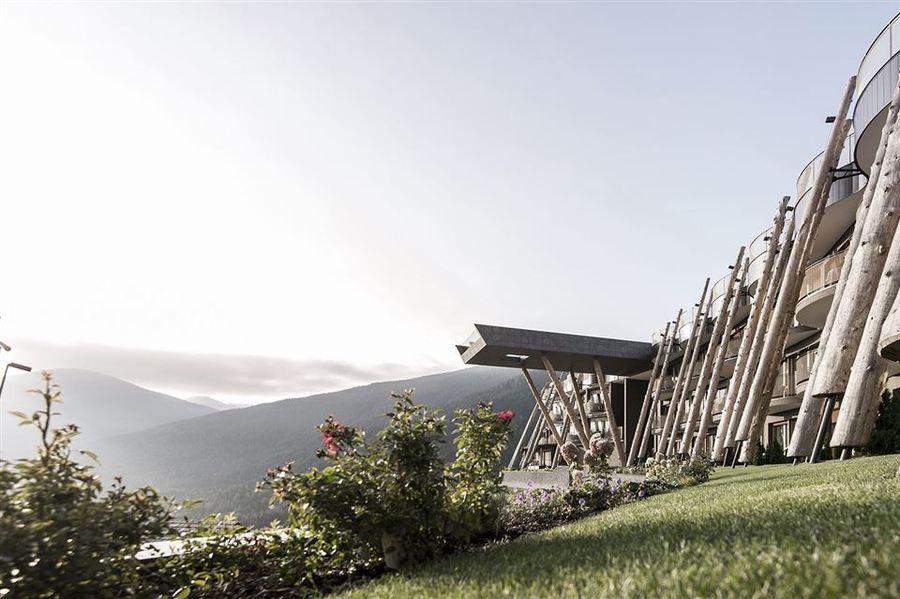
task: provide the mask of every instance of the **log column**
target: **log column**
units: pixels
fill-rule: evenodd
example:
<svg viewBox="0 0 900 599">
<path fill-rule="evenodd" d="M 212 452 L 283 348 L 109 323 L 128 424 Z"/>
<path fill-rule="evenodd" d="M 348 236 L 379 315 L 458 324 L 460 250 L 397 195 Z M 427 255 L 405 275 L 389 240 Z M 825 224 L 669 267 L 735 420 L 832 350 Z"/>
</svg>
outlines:
<svg viewBox="0 0 900 599">
<path fill-rule="evenodd" d="M 616 420 L 605 374 L 599 360 L 596 356 L 593 360 L 594 371 L 598 380 L 598 385 L 602 402 L 607 416 L 607 421 L 614 443 L 616 453 L 621 465 L 626 464 L 626 456 L 624 450 L 622 438 L 620 436 Z"/>
<path fill-rule="evenodd" d="M 658 379 L 657 380 L 651 403 L 650 412 L 644 430 L 638 455 L 638 460 L 645 457 L 653 428 L 653 416 L 656 411 L 659 404 L 668 361 L 676 338 L 683 311 L 679 309 L 670 335 L 665 350 L 662 361 L 663 365 Z"/>
<path fill-rule="evenodd" d="M 695 344 L 699 343 L 699 336 L 698 332 L 704 319 L 703 306 L 710 281 L 708 277 L 704 284 L 700 299 L 696 306 L 697 312 L 692 322 L 687 345 L 684 351 L 681 364 L 660 437 L 660 443 L 656 453 L 656 458 L 661 458 L 666 454 L 673 428 L 677 428 L 677 419 L 681 411 L 681 404 L 679 400 L 686 385 L 689 386 L 693 368 L 690 357 L 696 355 L 693 350 Z"/>
<path fill-rule="evenodd" d="M 588 438 L 578 415 L 572 405 L 567 401 L 568 397 L 565 392 L 563 384 L 548 358 L 543 354 L 540 359 L 548 373 L 563 406 L 570 420 L 574 425 L 579 438 L 584 448 L 588 448 Z"/>
<path fill-rule="evenodd" d="M 657 376 L 662 365 L 662 355 L 668 339 L 671 322 L 667 322 L 664 334 L 661 340 L 655 357 L 651 374 L 642 404 L 642 406 L 628 455 L 626 466 L 630 467 L 634 464 L 642 439 L 642 433 L 644 424 L 647 420 L 652 396 L 653 384 Z"/>
<path fill-rule="evenodd" d="M 716 434 L 712 457 L 714 461 L 722 460 L 729 427 L 736 410 L 738 394 L 742 380 L 747 372 L 751 349 L 761 317 L 774 266 L 789 200 L 789 196 L 785 196 L 779 204 L 772 231 L 769 236 L 763 267 L 750 313 L 743 334 L 735 364 L 734 372 L 729 382 L 725 405 Z"/>
<path fill-rule="evenodd" d="M 827 347 L 848 279 L 854 255 L 861 242 L 863 226 L 868 217 L 870 207 L 880 176 L 889 138 L 896 124 L 898 112 L 900 108 L 900 81 L 893 95 L 869 177 L 856 216 L 856 222 L 836 286 L 827 318 L 820 337 L 819 348 Z M 824 417 L 822 400 L 813 395 L 822 353 L 821 348 L 815 360 L 806 386 L 797 421 L 786 455 L 790 457 L 800 457 L 813 454 L 815 440 L 817 423 L 821 429 Z"/>
</svg>

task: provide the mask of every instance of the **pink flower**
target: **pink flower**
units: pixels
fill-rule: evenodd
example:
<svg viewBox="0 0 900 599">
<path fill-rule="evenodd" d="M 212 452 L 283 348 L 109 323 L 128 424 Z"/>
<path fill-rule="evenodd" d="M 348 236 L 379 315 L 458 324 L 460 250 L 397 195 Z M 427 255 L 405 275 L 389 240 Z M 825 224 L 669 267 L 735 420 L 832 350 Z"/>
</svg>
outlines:
<svg viewBox="0 0 900 599">
<path fill-rule="evenodd" d="M 514 412 L 509 410 L 505 410 L 497 413 L 497 418 L 503 422 L 510 422 L 514 416 Z"/>
</svg>

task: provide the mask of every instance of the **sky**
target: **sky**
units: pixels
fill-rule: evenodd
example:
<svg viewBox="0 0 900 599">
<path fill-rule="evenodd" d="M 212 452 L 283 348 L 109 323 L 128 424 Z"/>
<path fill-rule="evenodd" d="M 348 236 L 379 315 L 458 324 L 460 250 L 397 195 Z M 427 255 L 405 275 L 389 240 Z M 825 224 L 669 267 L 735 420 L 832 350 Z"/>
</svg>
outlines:
<svg viewBox="0 0 900 599">
<path fill-rule="evenodd" d="M 705 277 L 722 277 L 738 250 L 769 225 L 780 197 L 793 194 L 798 173 L 823 147 L 830 115 L 871 41 L 900 8 L 898 3 L 134 3 L 19 3 L 6 0 L 0 11 L 0 338 L 14 347 L 8 358 L 42 369 L 77 367 L 96 370 L 178 396 L 203 395 L 251 404 L 462 367 L 454 345 L 466 340 L 474 322 L 642 340 L 697 299 Z"/>
</svg>

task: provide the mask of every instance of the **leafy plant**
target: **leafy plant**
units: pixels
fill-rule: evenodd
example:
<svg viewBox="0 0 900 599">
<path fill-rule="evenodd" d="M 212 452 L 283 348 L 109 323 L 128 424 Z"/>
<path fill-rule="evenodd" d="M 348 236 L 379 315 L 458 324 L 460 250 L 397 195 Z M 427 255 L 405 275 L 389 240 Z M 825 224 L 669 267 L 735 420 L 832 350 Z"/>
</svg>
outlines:
<svg viewBox="0 0 900 599">
<path fill-rule="evenodd" d="M 645 473 L 648 481 L 655 481 L 674 488 L 692 486 L 707 481 L 714 470 L 715 464 L 704 455 L 694 460 L 674 457 L 668 458 L 647 458 L 644 467 Z"/>
<path fill-rule="evenodd" d="M 31 390 L 42 398 L 43 408 L 30 415 L 18 413 L 22 425 L 34 427 L 39 436 L 38 458 L 0 463 L 0 596 L 56 597 L 60 596 L 105 597 L 148 594 L 158 586 L 147 574 L 145 565 L 133 558 L 143 543 L 173 534 L 171 524 L 173 513 L 179 506 L 169 502 L 149 487 L 129 491 L 118 479 L 105 491 L 90 465 L 75 460 L 77 454 L 95 461 L 96 457 L 88 451 L 75 452 L 70 445 L 79 432 L 75 425 L 53 428 L 54 406 L 60 402 L 60 392 L 49 373 L 45 372 L 43 389 Z"/>
</svg>

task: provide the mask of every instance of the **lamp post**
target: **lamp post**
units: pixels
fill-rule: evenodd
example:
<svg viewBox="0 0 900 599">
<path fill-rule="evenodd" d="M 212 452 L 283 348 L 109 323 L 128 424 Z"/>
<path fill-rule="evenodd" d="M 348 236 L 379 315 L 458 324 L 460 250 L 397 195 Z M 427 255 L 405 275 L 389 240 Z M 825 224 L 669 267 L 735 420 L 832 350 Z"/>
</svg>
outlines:
<svg viewBox="0 0 900 599">
<path fill-rule="evenodd" d="M 2 398 L 2 392 L 4 387 L 8 372 L 11 367 L 26 372 L 31 372 L 32 367 L 12 362 L 6 363 L 6 365 L 2 379 L 0 379 L 0 398 Z M 3 348 L 7 351 L 9 351 L 9 346 L 3 344 Z M 2 441 L 0 441 L 0 455 L 2 455 Z M 0 435 L 2 435 L 2 429 L 0 429 Z M 0 414 L 2 414 L 1 410 Z"/>
</svg>

